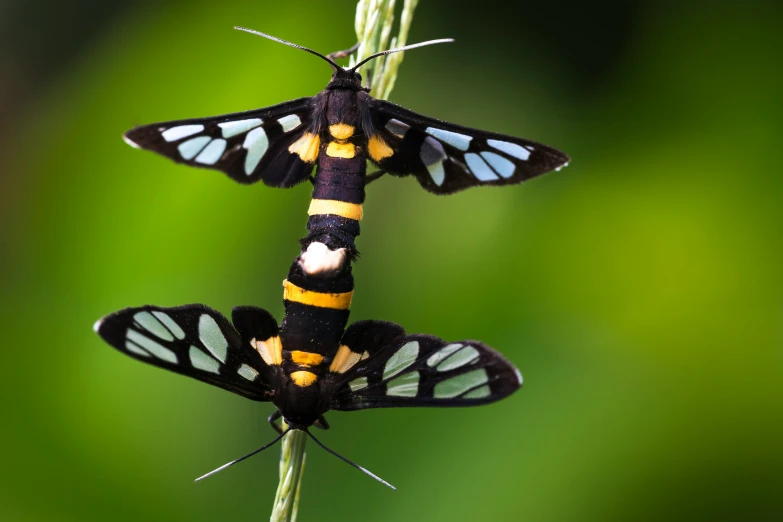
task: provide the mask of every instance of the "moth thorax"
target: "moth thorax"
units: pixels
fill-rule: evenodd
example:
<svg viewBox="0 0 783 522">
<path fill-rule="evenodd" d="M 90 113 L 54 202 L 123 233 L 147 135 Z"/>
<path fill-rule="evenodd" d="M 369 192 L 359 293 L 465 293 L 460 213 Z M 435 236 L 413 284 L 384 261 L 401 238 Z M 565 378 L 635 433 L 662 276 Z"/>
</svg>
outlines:
<svg viewBox="0 0 783 522">
<path fill-rule="evenodd" d="M 353 131 L 347 137 L 333 136 L 339 139 L 346 139 L 358 133 L 357 126 L 359 119 L 356 91 L 337 89 L 329 92 L 328 102 L 326 114 L 328 123 L 330 127 L 337 126 L 335 130 L 342 129 L 347 133 L 347 126 L 353 127 Z"/>
</svg>

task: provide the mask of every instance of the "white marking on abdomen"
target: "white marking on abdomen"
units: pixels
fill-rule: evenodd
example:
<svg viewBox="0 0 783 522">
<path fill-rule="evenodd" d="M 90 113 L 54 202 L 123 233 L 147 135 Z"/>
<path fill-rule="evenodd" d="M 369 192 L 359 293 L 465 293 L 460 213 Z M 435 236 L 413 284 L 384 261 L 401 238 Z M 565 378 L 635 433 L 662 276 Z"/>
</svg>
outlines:
<svg viewBox="0 0 783 522">
<path fill-rule="evenodd" d="M 309 244 L 306 251 L 301 254 L 299 264 L 307 275 L 317 275 L 336 272 L 342 269 L 347 258 L 347 251 L 344 247 L 333 251 L 324 243 L 314 242 Z"/>
</svg>

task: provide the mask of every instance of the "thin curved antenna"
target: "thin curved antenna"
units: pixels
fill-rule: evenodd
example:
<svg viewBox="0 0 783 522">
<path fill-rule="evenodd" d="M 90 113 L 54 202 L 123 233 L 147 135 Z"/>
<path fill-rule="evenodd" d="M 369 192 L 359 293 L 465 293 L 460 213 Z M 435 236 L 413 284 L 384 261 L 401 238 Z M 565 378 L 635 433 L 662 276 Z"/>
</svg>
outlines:
<svg viewBox="0 0 783 522">
<path fill-rule="evenodd" d="M 317 56 L 323 59 L 329 63 L 335 71 L 342 68 L 329 58 L 313 50 L 285 40 L 251 29 L 239 26 L 235 26 L 234 29 L 257 35 L 295 48 L 300 49 Z"/>
<path fill-rule="evenodd" d="M 363 60 L 350 69 L 349 72 L 353 72 L 360 67 L 360 66 L 373 59 L 381 56 L 403 51 L 425 46 L 443 43 L 450 43 L 454 42 L 454 39 L 449 38 L 443 39 L 432 40 L 414 44 L 408 45 L 398 48 L 379 52 L 368 57 Z"/>
<path fill-rule="evenodd" d="M 393 490 L 397 489 L 392 485 L 363 467 L 349 460 L 341 455 L 330 449 L 323 444 L 314 436 L 309 432 L 306 428 L 304 431 L 322 448 L 331 454 L 337 457 L 352 466 L 356 468 L 378 481 L 385 485 Z"/>
<path fill-rule="evenodd" d="M 234 460 L 194 480 L 195 483 L 210 476 L 229 467 L 246 459 L 262 451 L 275 444 L 287 434 L 293 428 L 288 428 L 278 436 L 271 442 L 252 452 L 244 456 Z"/>
</svg>

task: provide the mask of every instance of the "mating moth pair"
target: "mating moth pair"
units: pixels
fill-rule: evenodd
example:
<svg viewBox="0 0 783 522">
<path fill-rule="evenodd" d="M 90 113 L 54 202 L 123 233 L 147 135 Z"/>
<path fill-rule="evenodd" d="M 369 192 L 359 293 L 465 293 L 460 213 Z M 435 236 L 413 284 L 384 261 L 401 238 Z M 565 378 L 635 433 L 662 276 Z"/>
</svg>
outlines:
<svg viewBox="0 0 783 522">
<path fill-rule="evenodd" d="M 373 55 L 348 70 L 328 56 L 258 32 L 246 30 L 317 55 L 331 64 L 334 73 L 326 88 L 317 95 L 242 113 L 145 125 L 126 132 L 125 139 L 130 145 L 162 154 L 179 163 L 222 171 L 235 181 L 287 188 L 309 180 L 313 186 L 306 237 L 284 283 L 285 316 L 280 326 L 270 313 L 257 307 L 234 307 L 231 321 L 218 312 L 201 304 L 169 308 L 150 306 L 126 309 L 106 316 L 96 324 L 96 332 L 111 345 L 131 357 L 201 380 L 254 400 L 272 402 L 278 409 L 269 419 L 280 435 L 263 450 L 284 435 L 275 421 L 282 417 L 290 429 L 308 430 L 311 425 L 327 429 L 326 411 L 409 406 L 469 406 L 494 402 L 516 391 L 523 381 L 518 370 L 497 352 L 478 341 L 446 342 L 432 335 L 408 334 L 401 326 L 385 321 L 360 321 L 347 326 L 354 284 L 350 266 L 357 254 L 355 239 L 359 234 L 366 185 L 386 173 L 399 177 L 412 176 L 429 192 L 445 195 L 475 186 L 515 184 L 568 164 L 567 155 L 537 142 L 472 129 L 430 118 L 371 96 L 357 70 L 364 62 L 382 55 L 443 41 L 426 42 Z M 381 170 L 366 174 L 368 160 Z"/>
</svg>

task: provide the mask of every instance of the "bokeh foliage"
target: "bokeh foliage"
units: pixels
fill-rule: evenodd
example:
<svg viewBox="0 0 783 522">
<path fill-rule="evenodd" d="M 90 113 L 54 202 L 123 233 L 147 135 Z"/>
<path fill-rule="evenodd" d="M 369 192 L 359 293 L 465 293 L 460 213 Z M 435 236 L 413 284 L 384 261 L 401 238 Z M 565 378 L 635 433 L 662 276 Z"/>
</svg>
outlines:
<svg viewBox="0 0 783 522">
<path fill-rule="evenodd" d="M 450 36 L 458 43 L 408 52 L 392 100 L 431 116 L 547 142 L 572 154 L 573 166 L 520 187 L 469 191 L 443 199 L 424 193 L 413 180 L 382 179 L 369 187 L 351 319 L 386 319 L 449 339 L 478 338 L 501 350 L 521 368 L 527 382 L 518 395 L 479 409 L 373 411 L 328 415 L 333 428 L 321 439 L 398 486 L 393 493 L 314 447 L 310 449 L 299 520 L 505 520 L 511 521 L 778 520 L 783 519 L 783 216 L 778 159 L 782 130 L 779 9 L 773 2 L 562 3 L 562 7 L 422 1 L 408 41 Z M 330 69 L 314 57 L 229 29 L 244 24 L 326 52 L 351 45 L 354 2 L 196 2 L 126 4 L 36 91 L 1 142 L 2 342 L 0 357 L 3 469 L 0 479 L 0 519 L 18 521 L 265 520 L 275 490 L 278 452 L 272 451 L 195 486 L 191 479 L 273 438 L 264 420 L 272 408 L 136 363 L 104 345 L 89 327 L 101 315 L 130 305 L 204 302 L 228 314 L 232 305 L 255 303 L 282 317 L 281 283 L 304 231 L 309 192 L 304 186 L 286 191 L 236 185 L 217 173 L 191 170 L 129 148 L 118 137 L 136 123 L 245 110 L 315 93 L 327 83 Z"/>
</svg>

